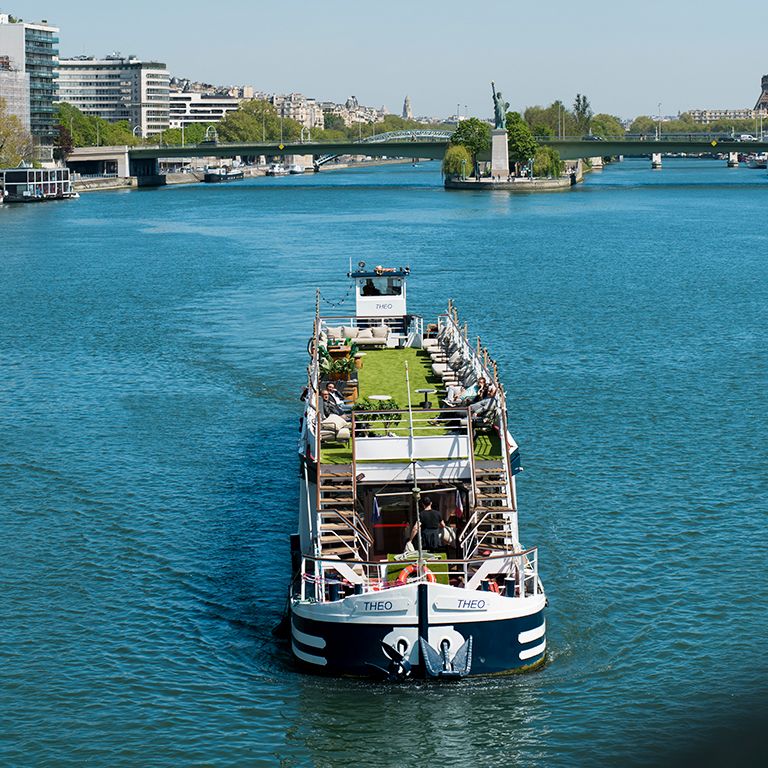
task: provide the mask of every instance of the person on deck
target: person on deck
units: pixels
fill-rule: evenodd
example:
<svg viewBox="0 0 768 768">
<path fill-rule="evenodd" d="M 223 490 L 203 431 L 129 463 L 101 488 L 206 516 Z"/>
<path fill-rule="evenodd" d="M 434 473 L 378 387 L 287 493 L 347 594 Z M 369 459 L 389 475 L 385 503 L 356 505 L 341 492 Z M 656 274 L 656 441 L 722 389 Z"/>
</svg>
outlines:
<svg viewBox="0 0 768 768">
<path fill-rule="evenodd" d="M 344 415 L 350 413 L 353 407 L 345 401 L 333 383 L 328 383 L 326 388 L 329 393 L 330 399 L 339 409 L 339 415 Z"/>
<path fill-rule="evenodd" d="M 331 415 L 335 415 L 343 417 L 344 415 L 340 408 L 332 398 L 328 389 L 323 389 L 320 394 L 319 409 L 320 420 L 323 421 Z"/>
<path fill-rule="evenodd" d="M 423 506 L 420 517 L 421 523 L 417 520 L 411 532 L 409 543 L 412 543 L 421 528 L 422 548 L 429 550 L 434 551 L 442 547 L 443 543 L 441 539 L 441 529 L 445 528 L 445 524 L 439 511 L 432 508 L 432 501 L 428 496 L 422 500 Z"/>
</svg>

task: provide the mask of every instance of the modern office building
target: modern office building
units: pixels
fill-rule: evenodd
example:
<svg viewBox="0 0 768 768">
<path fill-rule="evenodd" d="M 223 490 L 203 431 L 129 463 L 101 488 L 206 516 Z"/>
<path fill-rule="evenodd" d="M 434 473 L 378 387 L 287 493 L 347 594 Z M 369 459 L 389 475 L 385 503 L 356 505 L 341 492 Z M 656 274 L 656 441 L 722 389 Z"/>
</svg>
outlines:
<svg viewBox="0 0 768 768">
<path fill-rule="evenodd" d="M 227 113 L 238 109 L 241 101 L 240 99 L 226 96 L 185 91 L 170 91 L 170 103 L 169 124 L 171 128 L 178 128 L 192 124 L 207 124 L 219 122 Z"/>
<path fill-rule="evenodd" d="M 113 54 L 101 59 L 84 56 L 59 60 L 59 101 L 70 103 L 86 114 L 100 117 L 111 122 L 126 120 L 145 137 L 162 132 L 169 127 L 169 74 L 164 63 L 140 60 L 132 56 L 124 57 L 119 54 Z"/>
<path fill-rule="evenodd" d="M 4 74 L 0 79 L 0 93 L 8 102 L 13 101 L 17 104 L 28 92 L 28 109 L 21 110 L 20 118 L 25 121 L 38 144 L 50 146 L 57 131 L 55 110 L 58 51 L 58 28 L 48 25 L 45 20 L 38 24 L 19 21 L 8 14 L 0 13 L 0 56 L 4 62 L 3 69 Z M 13 112 L 19 115 L 18 107 Z"/>
</svg>

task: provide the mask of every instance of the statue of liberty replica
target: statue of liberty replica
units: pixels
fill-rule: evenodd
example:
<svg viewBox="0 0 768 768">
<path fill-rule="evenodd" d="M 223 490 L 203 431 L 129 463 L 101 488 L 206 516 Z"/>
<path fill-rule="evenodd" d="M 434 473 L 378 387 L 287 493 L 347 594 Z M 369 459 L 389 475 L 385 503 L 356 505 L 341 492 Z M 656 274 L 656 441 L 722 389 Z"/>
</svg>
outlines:
<svg viewBox="0 0 768 768">
<path fill-rule="evenodd" d="M 509 174 L 508 141 L 506 126 L 506 113 L 510 103 L 503 101 L 501 91 L 497 91 L 494 81 L 491 82 L 494 107 L 494 118 L 495 128 L 492 132 L 491 163 L 491 178 L 507 181 Z"/>
<path fill-rule="evenodd" d="M 506 113 L 510 105 L 509 102 L 504 102 L 502 99 L 502 95 L 501 91 L 496 91 L 495 83 L 491 81 L 494 106 L 495 129 L 506 129 Z"/>
</svg>

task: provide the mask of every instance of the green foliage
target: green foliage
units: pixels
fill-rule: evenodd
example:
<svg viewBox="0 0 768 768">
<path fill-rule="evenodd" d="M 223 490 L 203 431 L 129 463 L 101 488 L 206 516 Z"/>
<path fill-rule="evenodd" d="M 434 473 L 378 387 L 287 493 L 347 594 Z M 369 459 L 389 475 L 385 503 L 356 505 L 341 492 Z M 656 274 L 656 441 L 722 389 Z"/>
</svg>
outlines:
<svg viewBox="0 0 768 768">
<path fill-rule="evenodd" d="M 533 167 L 533 175 L 536 177 L 559 177 L 563 172 L 565 165 L 556 149 L 548 146 L 540 146 L 536 151 Z"/>
<path fill-rule="evenodd" d="M 274 106 L 263 100 L 247 100 L 241 102 L 239 109 L 228 113 L 216 126 L 219 139 L 225 142 L 273 142 L 281 140 L 281 119 L 278 112 Z M 282 121 L 282 139 L 287 142 L 299 139 L 301 132 L 301 125 L 296 121 L 285 117 Z"/>
<path fill-rule="evenodd" d="M 472 173 L 473 167 L 472 158 L 470 153 L 464 145 L 450 145 L 446 150 L 443 161 L 443 173 L 447 176 L 457 176 L 461 177 Z"/>
<path fill-rule="evenodd" d="M 590 130 L 590 126 L 593 113 L 589 101 L 585 95 L 577 94 L 573 106 L 573 112 L 576 123 L 577 131 L 581 133 L 586 133 Z"/>
<path fill-rule="evenodd" d="M 324 111 L 324 122 L 325 130 L 330 131 L 339 131 L 343 132 L 346 131 L 346 126 L 342 117 L 341 116 L 330 111 Z"/>
<path fill-rule="evenodd" d="M 523 116 L 525 121 L 532 129 L 535 137 L 556 136 L 571 136 L 577 133 L 577 129 L 575 117 L 559 99 L 547 107 L 533 106 L 526 109 Z M 547 133 L 540 132 L 545 128 L 547 129 Z"/>
<path fill-rule="evenodd" d="M 519 113 L 515 112 L 508 112 L 506 118 L 509 148 L 509 158 L 512 163 L 527 163 L 533 158 L 539 145 L 534 138 L 530 129 Z"/>
<path fill-rule="evenodd" d="M 596 115 L 592 119 L 590 129 L 592 134 L 604 138 L 623 138 L 626 133 L 619 117 L 601 113 Z"/>
<path fill-rule="evenodd" d="M 388 427 L 394 426 L 400 422 L 402 418 L 402 414 L 396 414 L 380 413 L 383 411 L 394 411 L 402 408 L 395 399 L 391 398 L 385 401 L 371 400 L 366 397 L 354 404 L 354 411 L 357 413 L 365 414 L 364 420 L 368 423 L 376 421 L 386 421 Z"/>
<path fill-rule="evenodd" d="M 634 119 L 629 128 L 629 133 L 634 134 L 650 134 L 655 133 L 657 126 L 657 121 L 648 116 L 639 116 Z"/>
<path fill-rule="evenodd" d="M 458 127 L 450 139 L 451 145 L 464 145 L 471 155 L 473 162 L 476 160 L 479 153 L 487 151 L 490 147 L 491 143 L 491 129 L 490 125 L 479 119 L 474 117 L 460 122 Z"/>
<path fill-rule="evenodd" d="M 5 99 L 0 98 L 0 167 L 17 167 L 22 161 L 27 162 L 31 161 L 33 153 L 33 143 L 31 134 L 25 129 L 23 124 L 18 117 L 7 112 Z"/>
<path fill-rule="evenodd" d="M 205 138 L 206 130 L 209 124 L 198 124 L 196 123 L 185 126 L 183 135 L 184 145 L 200 144 Z M 164 131 L 158 136 L 152 138 L 160 143 L 173 146 L 182 144 L 182 130 L 179 128 L 169 128 Z"/>
<path fill-rule="evenodd" d="M 541 139 L 550 139 L 555 137 L 555 132 L 550 126 L 540 123 L 532 126 L 531 131 L 534 137 Z"/>
<path fill-rule="evenodd" d="M 95 146 L 124 145 L 137 145 L 142 141 L 135 136 L 128 121 L 110 122 L 96 116 L 86 115 L 73 105 L 64 102 L 58 105 L 57 114 L 58 124 L 69 132 L 70 143 L 72 147 Z"/>
</svg>

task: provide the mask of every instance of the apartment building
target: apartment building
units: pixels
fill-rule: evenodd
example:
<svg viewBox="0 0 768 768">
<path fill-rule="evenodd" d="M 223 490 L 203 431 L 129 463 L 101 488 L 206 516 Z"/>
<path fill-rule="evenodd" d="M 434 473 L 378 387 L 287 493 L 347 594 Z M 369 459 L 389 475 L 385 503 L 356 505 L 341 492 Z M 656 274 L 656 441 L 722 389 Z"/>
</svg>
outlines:
<svg viewBox="0 0 768 768">
<path fill-rule="evenodd" d="M 192 124 L 206 124 L 219 122 L 228 112 L 237 110 L 242 99 L 213 94 L 185 91 L 171 91 L 169 96 L 170 100 L 169 124 L 171 128 L 178 128 Z"/>
<path fill-rule="evenodd" d="M 9 14 L 0 13 L 0 56 L 3 62 L 0 78 L 0 95 L 13 104 L 12 109 L 29 128 L 39 145 L 51 145 L 58 131 L 55 116 L 55 110 L 58 52 L 58 28 L 50 25 L 44 20 L 39 23 L 28 23 L 17 20 Z"/>
<path fill-rule="evenodd" d="M 111 122 L 127 120 L 133 129 L 145 137 L 159 133 L 168 128 L 170 119 L 169 74 L 164 63 L 140 60 L 133 56 L 124 57 L 117 53 L 98 59 L 87 55 L 59 60 L 59 101 L 70 103 L 86 114 L 100 117 Z"/>
</svg>

